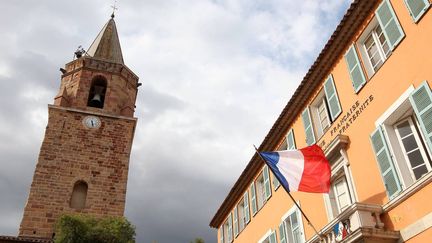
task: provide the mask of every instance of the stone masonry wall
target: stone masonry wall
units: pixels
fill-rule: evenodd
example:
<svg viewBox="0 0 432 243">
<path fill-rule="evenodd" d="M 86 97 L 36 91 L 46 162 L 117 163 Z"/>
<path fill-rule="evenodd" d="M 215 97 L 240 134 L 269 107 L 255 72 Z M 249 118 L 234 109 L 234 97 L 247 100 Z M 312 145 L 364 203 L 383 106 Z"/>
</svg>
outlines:
<svg viewBox="0 0 432 243">
<path fill-rule="evenodd" d="M 136 118 L 103 116 L 97 113 L 92 113 L 101 119 L 101 126 L 97 129 L 90 129 L 85 127 L 82 122 L 83 118 L 89 114 L 78 110 L 55 106 L 49 106 L 49 119 L 29 195 L 19 232 L 19 236 L 27 236 L 47 238 L 51 238 L 54 231 L 54 224 L 57 218 L 63 213 L 84 213 L 99 216 L 122 216 L 124 212 L 129 160 L 132 142 L 136 123 Z M 80 210 L 71 208 L 69 204 L 74 184 L 81 179 L 88 184 L 87 198 L 85 208 Z"/>
</svg>

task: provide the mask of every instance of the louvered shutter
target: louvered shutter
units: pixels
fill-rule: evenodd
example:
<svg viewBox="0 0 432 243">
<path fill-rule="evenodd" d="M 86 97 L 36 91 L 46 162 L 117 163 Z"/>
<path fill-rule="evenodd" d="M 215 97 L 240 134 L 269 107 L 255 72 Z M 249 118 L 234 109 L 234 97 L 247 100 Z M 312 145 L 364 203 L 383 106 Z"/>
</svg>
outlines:
<svg viewBox="0 0 432 243">
<path fill-rule="evenodd" d="M 255 185 L 253 181 L 250 187 L 251 193 L 251 201 L 252 215 L 255 215 L 257 211 L 257 207 L 256 196 Z"/>
<path fill-rule="evenodd" d="M 279 233 L 280 243 L 286 243 L 286 234 L 284 224 L 284 222 L 282 222 L 279 226 Z"/>
<path fill-rule="evenodd" d="M 405 35 L 398 20 L 390 3 L 389 0 L 384 0 L 377 9 L 375 13 L 377 17 L 379 23 L 388 42 L 391 49 L 393 50 L 395 47 L 402 39 Z"/>
<path fill-rule="evenodd" d="M 310 114 L 309 107 L 308 107 L 303 111 L 302 116 L 302 118 L 306 136 L 306 141 L 307 145 L 311 145 L 315 143 L 315 138 Z"/>
<path fill-rule="evenodd" d="M 269 199 L 271 195 L 271 189 L 269 175 L 269 170 L 267 164 L 264 168 L 263 172 L 264 182 L 265 191 L 266 199 Z"/>
<path fill-rule="evenodd" d="M 275 231 L 273 231 L 270 236 L 269 238 L 269 242 L 272 243 L 277 243 L 276 240 L 276 235 Z"/>
<path fill-rule="evenodd" d="M 324 89 L 327 102 L 330 111 L 331 119 L 333 122 L 335 120 L 337 116 L 342 112 L 339 100 L 337 93 L 332 75 L 330 74 L 324 84 Z"/>
<path fill-rule="evenodd" d="M 280 186 L 280 182 L 279 181 L 273 173 L 272 179 L 273 185 L 273 186 L 275 190 Z"/>
<path fill-rule="evenodd" d="M 287 149 L 290 150 L 295 150 L 296 148 L 295 140 L 294 138 L 293 129 L 290 129 L 288 133 L 287 134 L 286 140 L 287 142 Z"/>
<path fill-rule="evenodd" d="M 248 192 L 246 191 L 244 195 L 244 213 L 245 225 L 250 221 L 250 217 L 249 204 Z"/>
<path fill-rule="evenodd" d="M 366 79 L 361 66 L 360 60 L 359 60 L 355 46 L 354 47 L 354 43 L 349 49 L 345 55 L 345 59 L 348 67 L 350 76 L 355 92 L 357 93 L 366 82 Z"/>
<path fill-rule="evenodd" d="M 234 213 L 233 217 L 234 231 L 234 235 L 237 236 L 239 231 L 238 230 L 238 210 L 236 206 L 234 209 L 233 215 Z"/>
<path fill-rule="evenodd" d="M 432 150 L 432 93 L 428 85 L 427 81 L 424 81 L 410 96 L 410 101 L 413 107 L 418 121 L 421 127 L 423 134 L 427 141 L 426 142 L 431 152 Z"/>
<path fill-rule="evenodd" d="M 388 197 L 391 199 L 397 195 L 401 190 L 400 182 L 395 169 L 385 138 L 381 127 L 378 127 L 371 135 L 371 141 L 374 152 L 377 160 L 387 193 Z"/>
<path fill-rule="evenodd" d="M 429 8 L 430 4 L 428 0 L 404 0 L 405 3 L 411 15 L 415 22 L 417 22 L 426 11 Z"/>
</svg>

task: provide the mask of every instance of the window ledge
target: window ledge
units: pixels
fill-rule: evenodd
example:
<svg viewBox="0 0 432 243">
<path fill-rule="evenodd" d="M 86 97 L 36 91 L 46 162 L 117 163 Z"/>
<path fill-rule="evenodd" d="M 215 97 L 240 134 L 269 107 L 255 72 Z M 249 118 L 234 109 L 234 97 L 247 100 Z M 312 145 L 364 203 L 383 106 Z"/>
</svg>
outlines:
<svg viewBox="0 0 432 243">
<path fill-rule="evenodd" d="M 324 153 L 327 158 L 330 158 L 340 151 L 340 149 L 346 149 L 350 141 L 348 136 L 339 134 L 330 142 L 326 148 L 322 148 L 324 149 Z"/>
<path fill-rule="evenodd" d="M 387 203 L 383 205 L 383 209 L 385 213 L 391 210 L 403 202 L 412 195 L 420 190 L 427 185 L 432 181 L 432 171 L 425 175 L 413 184 L 400 193 L 399 195 L 392 199 Z"/>
</svg>

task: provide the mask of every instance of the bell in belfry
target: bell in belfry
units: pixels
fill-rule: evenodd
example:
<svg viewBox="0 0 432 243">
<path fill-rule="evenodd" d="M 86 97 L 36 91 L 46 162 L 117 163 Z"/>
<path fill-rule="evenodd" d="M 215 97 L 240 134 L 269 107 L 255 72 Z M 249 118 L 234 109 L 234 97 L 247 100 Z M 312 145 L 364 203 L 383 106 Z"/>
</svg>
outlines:
<svg viewBox="0 0 432 243">
<path fill-rule="evenodd" d="M 94 93 L 93 97 L 90 101 L 90 106 L 95 107 L 102 107 L 103 102 L 102 100 L 102 96 L 104 93 L 104 91 L 105 87 L 101 86 L 94 86 L 93 95 Z"/>
</svg>

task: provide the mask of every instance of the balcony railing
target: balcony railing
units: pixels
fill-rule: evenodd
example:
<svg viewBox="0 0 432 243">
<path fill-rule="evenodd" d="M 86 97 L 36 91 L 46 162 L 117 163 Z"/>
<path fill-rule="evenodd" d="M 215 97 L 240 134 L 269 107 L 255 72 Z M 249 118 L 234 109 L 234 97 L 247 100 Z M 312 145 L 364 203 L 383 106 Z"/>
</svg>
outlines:
<svg viewBox="0 0 432 243">
<path fill-rule="evenodd" d="M 309 243 L 321 242 L 330 243 L 343 241 L 344 242 L 355 242 L 361 240 L 364 242 L 375 241 L 378 239 L 386 240 L 386 242 L 396 242 L 400 237 L 399 231 L 390 231 L 384 229 L 384 225 L 380 218 L 380 214 L 384 211 L 380 205 L 358 203 L 354 203 L 321 229 L 319 232 L 321 238 L 317 235 L 315 235 L 306 242 Z M 340 232 L 344 231 L 344 236 L 340 235 L 336 235 L 334 228 L 336 227 L 341 228 Z"/>
</svg>

